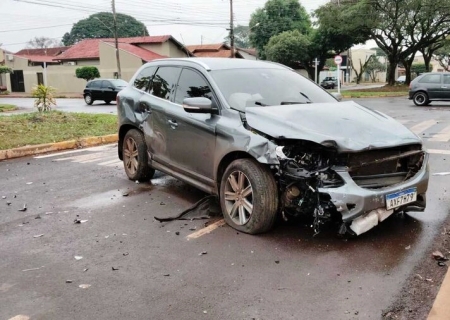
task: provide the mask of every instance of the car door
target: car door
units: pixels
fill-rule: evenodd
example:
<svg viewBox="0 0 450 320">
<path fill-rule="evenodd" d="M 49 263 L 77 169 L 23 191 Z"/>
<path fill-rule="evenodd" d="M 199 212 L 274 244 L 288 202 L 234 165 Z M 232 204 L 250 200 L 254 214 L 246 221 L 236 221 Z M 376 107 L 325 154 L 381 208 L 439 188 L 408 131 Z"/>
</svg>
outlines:
<svg viewBox="0 0 450 320">
<path fill-rule="evenodd" d="M 430 99 L 440 99 L 443 92 L 442 76 L 439 74 L 427 74 L 419 81 L 420 87 L 424 87 L 426 90 Z"/>
<path fill-rule="evenodd" d="M 450 74 L 443 74 L 442 94 L 442 97 L 445 99 L 450 99 Z"/>
<path fill-rule="evenodd" d="M 101 89 L 101 97 L 99 98 L 100 100 L 111 101 L 115 99 L 113 86 L 111 82 L 107 80 L 103 80 L 102 82 Z"/>
<path fill-rule="evenodd" d="M 143 95 L 139 102 L 141 109 L 145 109 L 150 114 L 147 119 L 143 124 L 143 128 L 145 135 L 147 146 L 153 160 L 158 162 L 167 166 L 171 163 L 168 152 L 168 140 L 167 133 L 169 124 L 167 120 L 166 112 L 173 104 L 170 99 L 174 92 L 181 70 L 179 67 L 163 66 L 158 68 L 156 72 L 152 77 L 151 81 L 148 88 L 148 93 Z"/>
<path fill-rule="evenodd" d="M 169 125 L 167 134 L 168 142 L 168 151 L 170 160 L 175 167 L 181 169 L 184 173 L 202 181 L 206 183 L 212 183 L 214 176 L 214 160 L 216 137 L 216 123 L 220 116 L 216 114 L 206 114 L 188 113 L 183 109 L 182 105 L 184 98 L 199 97 L 205 97 L 213 101 L 213 107 L 218 108 L 216 100 L 209 84 L 204 76 L 199 72 L 193 69 L 188 68 L 184 68 L 181 73 L 178 83 L 174 99 L 174 103 L 167 108 L 167 120 Z"/>
<path fill-rule="evenodd" d="M 97 100 L 101 99 L 101 80 L 94 80 L 93 82 L 92 80 L 91 88 L 90 86 L 91 92 L 92 100 Z"/>
</svg>

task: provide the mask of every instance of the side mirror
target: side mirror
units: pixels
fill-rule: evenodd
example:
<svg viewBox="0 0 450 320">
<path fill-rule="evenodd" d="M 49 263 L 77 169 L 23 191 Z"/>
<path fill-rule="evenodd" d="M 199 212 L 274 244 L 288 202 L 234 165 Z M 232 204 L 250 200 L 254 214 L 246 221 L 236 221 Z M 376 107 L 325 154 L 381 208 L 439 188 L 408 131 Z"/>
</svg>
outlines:
<svg viewBox="0 0 450 320">
<path fill-rule="evenodd" d="M 114 90 L 116 88 L 112 86 L 107 87 L 112 90 Z"/>
<path fill-rule="evenodd" d="M 183 101 L 183 107 L 186 112 L 193 113 L 212 113 L 214 109 L 212 107 L 212 101 L 207 98 L 203 97 L 198 97 L 194 98 L 185 98 Z"/>
<path fill-rule="evenodd" d="M 341 102 L 343 98 L 341 94 L 339 93 L 332 93 L 333 96 L 340 102 Z"/>
</svg>

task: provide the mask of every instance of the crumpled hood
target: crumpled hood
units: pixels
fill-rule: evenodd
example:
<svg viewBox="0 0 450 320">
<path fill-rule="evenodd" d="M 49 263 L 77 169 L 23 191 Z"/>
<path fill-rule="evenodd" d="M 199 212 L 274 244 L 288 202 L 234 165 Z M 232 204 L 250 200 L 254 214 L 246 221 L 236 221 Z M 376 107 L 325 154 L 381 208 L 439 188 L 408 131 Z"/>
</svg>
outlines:
<svg viewBox="0 0 450 320">
<path fill-rule="evenodd" d="M 336 145 L 339 151 L 358 151 L 418 143 L 421 143 L 421 139 L 397 121 L 388 116 L 360 105 L 352 101 L 347 102 L 321 103 L 294 105 L 255 107 L 246 107 L 246 119 L 250 127 L 278 139 L 298 139 L 311 141 L 328 146 L 332 144 Z"/>
</svg>

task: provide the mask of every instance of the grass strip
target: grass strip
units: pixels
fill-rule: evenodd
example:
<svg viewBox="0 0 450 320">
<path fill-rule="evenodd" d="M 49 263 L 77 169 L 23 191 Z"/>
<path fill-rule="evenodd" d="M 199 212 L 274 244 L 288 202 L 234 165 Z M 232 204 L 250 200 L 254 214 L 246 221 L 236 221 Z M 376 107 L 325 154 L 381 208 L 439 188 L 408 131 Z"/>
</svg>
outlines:
<svg viewBox="0 0 450 320">
<path fill-rule="evenodd" d="M 73 113 L 65 113 L 58 111 L 51 111 L 44 113 L 38 113 L 38 112 L 7 116 L 0 116 L 0 150 L 9 149 L 29 145 L 33 145 L 71 140 L 94 136 L 100 136 L 117 133 L 117 115 L 97 114 Z"/>
</svg>

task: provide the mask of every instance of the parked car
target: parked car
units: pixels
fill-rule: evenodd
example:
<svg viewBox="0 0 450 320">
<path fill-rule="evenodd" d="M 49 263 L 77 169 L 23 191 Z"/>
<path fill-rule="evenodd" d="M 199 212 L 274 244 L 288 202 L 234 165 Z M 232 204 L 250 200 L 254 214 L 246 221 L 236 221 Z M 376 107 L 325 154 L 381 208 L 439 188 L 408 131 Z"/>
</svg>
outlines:
<svg viewBox="0 0 450 320">
<path fill-rule="evenodd" d="M 433 101 L 450 101 L 450 74 L 446 73 L 424 73 L 413 80 L 410 85 L 409 95 L 409 99 L 413 101 L 416 106 L 424 106 L 428 105 Z"/>
<path fill-rule="evenodd" d="M 396 81 L 398 84 L 404 84 L 406 80 L 406 76 L 399 76 Z"/>
<path fill-rule="evenodd" d="M 289 68 L 271 62 L 216 58 L 210 59 L 193 58 L 156 60 L 141 67 L 127 86 L 117 96 L 119 127 L 118 155 L 130 180 L 149 181 L 157 169 L 218 197 L 224 218 L 230 226 L 240 231 L 252 234 L 265 232 L 271 229 L 278 214 L 286 218 L 304 216 L 310 219 L 315 231 L 319 231 L 322 224 L 330 222 L 338 223 L 340 233 L 362 234 L 396 212 L 424 211 L 429 177 L 428 155 L 423 149 L 421 139 L 392 118 L 351 101 L 339 102 L 327 91 Z"/>
<path fill-rule="evenodd" d="M 338 86 L 338 83 L 337 78 L 333 77 L 325 77 L 323 81 L 321 82 L 321 86 L 326 89 L 333 89 Z"/>
<path fill-rule="evenodd" d="M 87 83 L 83 94 L 86 104 L 92 105 L 94 101 L 101 100 L 108 104 L 112 101 L 116 100 L 117 93 L 128 85 L 126 81 L 119 79 L 95 79 L 97 80 L 92 80 Z"/>
</svg>

